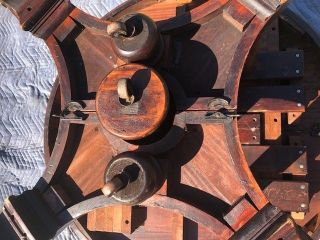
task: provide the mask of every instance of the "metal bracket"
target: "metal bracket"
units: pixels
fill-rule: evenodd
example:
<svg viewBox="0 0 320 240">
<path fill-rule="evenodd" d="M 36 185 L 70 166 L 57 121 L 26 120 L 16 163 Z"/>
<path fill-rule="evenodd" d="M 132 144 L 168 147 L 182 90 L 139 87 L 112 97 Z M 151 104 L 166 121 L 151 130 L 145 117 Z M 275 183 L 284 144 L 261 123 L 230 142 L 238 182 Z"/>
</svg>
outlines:
<svg viewBox="0 0 320 240">
<path fill-rule="evenodd" d="M 57 117 L 61 119 L 62 120 L 83 120 L 84 116 L 83 115 L 83 111 L 82 113 L 83 108 L 81 104 L 77 102 L 69 102 L 61 113 L 60 115 L 52 115 L 53 117 Z"/>
</svg>

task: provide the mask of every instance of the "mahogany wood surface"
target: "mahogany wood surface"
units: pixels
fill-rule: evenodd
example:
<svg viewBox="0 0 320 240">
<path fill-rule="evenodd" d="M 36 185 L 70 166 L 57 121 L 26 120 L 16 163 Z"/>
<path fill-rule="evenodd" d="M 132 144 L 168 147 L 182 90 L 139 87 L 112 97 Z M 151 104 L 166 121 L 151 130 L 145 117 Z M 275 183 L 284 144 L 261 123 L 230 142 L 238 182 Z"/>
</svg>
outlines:
<svg viewBox="0 0 320 240">
<path fill-rule="evenodd" d="M 146 114 L 153 117 L 149 120 L 142 118 L 142 124 L 149 124 L 151 131 L 140 136 L 144 137 L 154 131 L 164 119 L 169 103 L 174 107 L 169 109 L 171 115 L 176 115 L 175 100 L 181 98 L 180 89 L 189 99 L 203 97 L 225 97 L 229 103 L 226 110 L 236 110 L 238 106 L 238 94 L 240 79 L 244 65 L 255 40 L 267 22 L 255 17 L 247 8 L 236 1 L 231 1 L 229 6 L 223 6 L 229 1 L 152 1 L 147 0 L 119 7 L 119 12 L 113 11 L 99 22 L 77 10 L 73 10 L 47 41 L 57 63 L 60 77 L 60 87 L 54 96 L 61 96 L 60 105 L 61 111 L 70 100 L 82 102 L 86 118 L 79 121 L 72 119 L 60 119 L 59 128 L 70 128 L 70 131 L 59 131 L 57 139 L 65 140 L 53 148 L 49 162 L 57 162 L 58 157 L 71 164 L 68 166 L 60 166 L 53 179 L 62 185 L 74 199 L 83 199 L 99 192 L 104 183 L 103 175 L 106 167 L 113 155 L 125 149 L 138 151 L 148 149 L 148 144 L 132 143 L 125 145 L 124 141 L 113 141 L 99 124 L 107 118 L 101 116 L 99 108 L 104 105 L 116 110 L 112 104 L 107 104 L 110 98 L 100 99 L 99 85 L 105 79 L 100 90 L 111 84 L 114 98 L 118 97 L 115 90 L 116 84 L 108 78 L 113 69 L 127 67 L 123 61 L 118 58 L 111 47 L 110 40 L 103 30 L 111 18 L 118 19 L 128 12 L 142 12 L 155 20 L 161 32 L 165 32 L 172 47 L 168 54 L 154 67 L 159 73 L 160 77 L 150 79 L 150 84 L 161 79 L 167 83 L 170 94 L 170 101 L 163 84 L 154 85 L 149 95 L 154 97 L 145 101 L 153 112 Z M 120 232 L 129 234 L 130 239 L 144 239 L 154 235 L 158 239 L 186 239 L 186 227 L 195 225 L 193 234 L 199 239 L 228 239 L 234 233 L 222 217 L 232 209 L 236 212 L 237 205 L 243 203 L 236 215 L 240 216 L 239 221 L 230 225 L 236 231 L 259 210 L 269 202 L 251 172 L 240 142 L 246 134 L 255 141 L 242 141 L 251 144 L 260 142 L 260 114 L 253 114 L 247 118 L 258 119 L 244 128 L 239 127 L 244 120 L 239 119 L 239 124 L 235 117 L 225 121 L 204 123 L 186 122 L 182 119 L 174 118 L 174 125 L 184 131 L 183 135 L 172 148 L 155 154 L 162 164 L 168 163 L 168 191 L 161 195 L 155 195 L 146 204 L 148 213 L 151 206 L 157 207 L 144 224 L 134 227 L 134 219 L 142 214 L 131 210 L 115 207 L 97 210 L 88 215 L 88 229 L 106 232 Z M 263 112 L 275 102 L 266 98 L 263 105 L 251 96 L 243 102 L 239 101 L 240 111 L 246 113 L 250 106 L 253 112 Z M 202 111 L 208 111 L 204 104 L 200 104 L 195 108 L 188 106 L 178 110 L 190 116 L 200 116 Z M 160 208 L 164 208 L 181 214 L 171 213 L 171 224 L 167 225 L 165 220 L 156 219 L 157 214 L 161 214 Z M 128 123 L 119 115 L 115 122 L 141 132 L 144 127 L 139 127 L 136 121 Z M 159 220 L 159 229 L 167 228 L 167 232 L 156 234 L 152 223 Z M 293 108 L 289 103 L 290 112 L 304 112 L 304 105 Z M 277 112 L 288 112 L 288 104 L 282 107 L 279 102 Z M 300 103 L 300 98 L 288 96 L 294 104 Z M 242 199 L 246 194 L 252 204 Z M 257 132 L 252 135 L 241 130 Z M 92 232 L 93 239 L 99 234 Z M 161 95 L 156 92 L 161 86 Z M 65 169 L 66 175 L 60 175 Z M 146 87 L 144 94 L 149 91 Z M 97 111 L 93 107 L 96 103 Z"/>
<path fill-rule="evenodd" d="M 274 140 L 281 141 L 281 132 L 282 134 L 281 123 L 282 119 L 281 118 L 281 113 L 277 112 L 269 112 L 264 114 L 264 122 L 265 126 L 264 133 L 265 140 Z"/>
<path fill-rule="evenodd" d="M 224 218 L 232 228 L 233 230 L 237 231 L 249 221 L 257 212 L 257 211 L 245 198 L 241 200 L 240 200 L 224 217 Z"/>
<path fill-rule="evenodd" d="M 153 70 L 137 64 L 131 64 L 129 65 L 125 65 L 114 70 L 102 81 L 96 96 L 96 108 L 99 119 L 103 127 L 113 134 L 125 140 L 138 140 L 150 135 L 155 132 L 167 115 L 169 97 L 166 85 L 156 72 Z M 120 79 L 128 79 L 128 82 L 132 85 L 135 101 L 130 105 L 125 106 L 120 101 L 118 93 L 118 83 Z"/>
</svg>

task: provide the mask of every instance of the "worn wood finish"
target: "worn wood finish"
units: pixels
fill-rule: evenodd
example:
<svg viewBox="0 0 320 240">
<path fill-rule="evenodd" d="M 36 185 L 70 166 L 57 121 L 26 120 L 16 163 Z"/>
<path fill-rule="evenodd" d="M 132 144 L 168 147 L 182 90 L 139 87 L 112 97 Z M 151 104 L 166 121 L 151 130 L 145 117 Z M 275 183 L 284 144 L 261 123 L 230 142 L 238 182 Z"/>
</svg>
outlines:
<svg viewBox="0 0 320 240">
<path fill-rule="evenodd" d="M 89 232 L 93 240 L 102 236 L 117 239 L 120 235 L 113 235 L 109 232 L 120 232 L 130 239 L 186 239 L 189 235 L 194 239 L 229 239 L 235 232 L 247 226 L 252 218 L 268 206 L 268 201 L 250 168 L 241 144 L 260 144 L 261 125 L 268 121 L 259 118 L 261 112 L 304 112 L 303 92 L 290 86 L 275 86 L 270 90 L 255 88 L 248 94 L 244 88 L 240 90 L 239 107 L 238 102 L 239 85 L 243 69 L 254 43 L 269 19 L 261 18 L 261 13 L 252 13 L 248 6 L 238 1 L 216 0 L 201 1 L 181 0 L 142 0 L 125 3 L 102 19 L 98 20 L 76 9 L 54 8 L 45 20 L 51 22 L 46 26 L 45 34 L 50 33 L 47 43 L 57 64 L 59 76 L 47 115 L 48 129 L 54 129 L 59 121 L 55 145 L 46 143 L 49 167 L 44 178 L 49 182 L 61 185 L 73 203 L 85 200 L 59 213 L 57 218 L 65 223 L 88 213 L 87 229 L 104 233 Z M 118 206 L 114 199 L 98 196 L 105 183 L 104 175 L 108 162 L 116 155 L 125 151 L 141 151 L 151 153 L 159 164 L 166 178 L 165 185 L 158 193 L 142 203 L 137 213 L 130 207 Z M 147 61 L 136 64 L 127 64 L 119 57 L 111 46 L 111 40 L 106 33 L 106 27 L 113 20 L 121 19 L 126 13 L 142 12 L 154 20 L 163 36 L 165 53 L 157 63 L 152 62 L 154 70 L 144 67 L 152 63 Z M 117 85 L 119 78 L 133 79 L 134 74 L 139 75 L 133 86 L 139 93 L 135 105 L 141 105 L 127 113 L 121 112 L 126 107 L 120 106 Z M 67 108 L 71 101 L 78 103 L 79 109 L 74 112 Z M 149 75 L 146 79 L 136 73 L 145 69 Z M 273 133 L 272 139 L 277 140 L 281 137 Z M 279 99 L 285 91 L 285 100 Z M 272 16 L 275 11 L 267 7 Z M 143 218 L 135 225 L 137 218 Z M 212 100 L 219 103 L 212 105 Z"/>
<path fill-rule="evenodd" d="M 308 172 L 307 159 L 307 149 L 302 146 L 282 146 L 276 145 L 268 146 L 264 146 L 243 146 L 243 149 L 251 169 L 256 177 L 266 179 L 278 178 L 286 174 L 296 176 L 306 176 Z"/>
<path fill-rule="evenodd" d="M 271 204 L 289 212 L 307 212 L 309 208 L 309 187 L 308 183 L 304 182 L 282 181 L 274 181 L 263 190 L 269 200 Z"/>
<path fill-rule="evenodd" d="M 196 129 L 190 131 L 190 135 L 185 137 L 185 139 L 179 147 L 173 151 L 172 159 L 180 158 L 183 162 L 183 159 L 187 159 L 189 153 L 185 150 L 192 146 L 196 140 L 201 147 L 192 159 L 181 167 L 181 183 L 197 188 L 218 198 L 231 205 L 232 205 L 245 193 L 245 189 L 241 185 L 238 179 L 235 171 L 232 165 L 232 159 L 229 152 L 228 147 L 226 144 L 226 134 L 223 124 L 215 125 L 204 125 L 200 128 Z M 182 156 L 186 154 L 186 158 Z M 212 166 L 209 169 L 208 166 Z"/>
<path fill-rule="evenodd" d="M 232 227 L 233 230 L 237 231 L 249 221 L 257 212 L 257 210 L 244 198 L 233 207 L 228 214 L 224 216 L 224 218 L 228 224 Z"/>
<path fill-rule="evenodd" d="M 167 115 L 169 100 L 168 91 L 166 85 L 157 73 L 153 70 L 137 64 L 133 64 L 129 65 L 125 65 L 114 70 L 102 81 L 96 96 L 96 108 L 99 119 L 103 127 L 113 134 L 125 140 L 138 140 L 150 135 L 156 131 Z M 130 105 L 124 105 L 120 101 L 118 93 L 118 83 L 120 79 L 129 79 L 128 81 L 133 87 L 133 94 L 136 100 Z"/>
<path fill-rule="evenodd" d="M 108 207 L 90 212 L 87 217 L 87 226 L 88 230 L 93 231 L 110 232 L 130 234 L 132 233 L 132 206 L 123 206 L 119 205 L 114 207 Z"/>
<path fill-rule="evenodd" d="M 230 5 L 226 8 L 224 9 L 223 14 L 224 18 L 226 19 L 240 31 L 244 31 L 247 26 L 249 25 L 250 21 L 254 18 L 255 14 L 254 14 L 248 9 L 236 0 L 232 0 Z"/>
<path fill-rule="evenodd" d="M 239 133 L 241 144 L 254 144 L 256 145 L 261 143 L 261 128 L 260 130 L 261 122 L 260 115 L 258 114 L 246 114 L 239 117 L 238 121 L 238 125 Z"/>
<path fill-rule="evenodd" d="M 239 97 L 239 110 L 243 112 L 305 112 L 305 103 L 304 92 L 302 87 L 292 86 L 276 86 L 272 87 L 268 86 L 263 87 L 248 87 L 241 89 L 241 93 Z"/>
<path fill-rule="evenodd" d="M 136 12 L 143 13 L 154 19 L 159 19 L 159 4 L 162 9 L 162 16 L 167 14 L 163 14 L 163 8 L 167 8 L 165 9 L 168 10 L 167 5 L 168 3 L 175 8 L 175 14 L 171 9 L 171 14 L 168 14 L 166 19 L 163 19 L 163 17 L 160 17 L 162 20 L 158 22 L 158 26 L 160 30 L 165 32 L 184 27 L 188 24 L 195 23 L 208 15 L 213 13 L 224 6 L 229 0 L 210 0 L 200 3 L 195 3 L 193 7 L 192 4 L 188 4 L 181 5 L 181 1 L 174 1 L 174 3 L 170 0 L 161 1 L 153 0 L 140 0 L 137 4 L 133 4 L 129 7 L 122 11 L 117 13 L 113 12 L 106 16 L 112 16 L 118 19 L 122 16 L 129 13 Z M 183 13 L 179 14 L 179 8 L 182 8 L 182 12 Z M 167 2 L 167 4 L 161 4 L 162 2 Z M 186 11 L 183 10 L 185 6 Z M 189 9 L 188 5 L 191 7 Z"/>
<path fill-rule="evenodd" d="M 244 78 L 249 79 L 279 79 L 284 80 L 286 79 L 290 80 L 298 78 L 302 78 L 304 73 L 304 58 L 303 51 L 299 50 L 290 50 L 292 51 L 272 52 L 260 53 L 255 55 L 255 59 L 254 66 L 244 72 Z M 268 65 L 268 68 L 264 67 Z"/>
<path fill-rule="evenodd" d="M 104 174 L 107 164 L 112 157 L 112 151 L 108 142 L 103 135 L 99 129 L 99 126 L 90 125 L 84 128 L 82 137 L 73 160 L 66 173 L 74 182 L 78 187 L 82 195 L 85 196 L 103 187 L 104 183 Z M 93 174 L 96 178 L 91 179 Z"/>
<path fill-rule="evenodd" d="M 265 126 L 264 131 L 264 136 L 265 140 L 271 140 L 279 142 L 281 142 L 281 135 L 282 131 L 281 124 L 282 124 L 281 113 L 277 112 L 268 112 L 264 113 L 264 122 Z"/>
</svg>

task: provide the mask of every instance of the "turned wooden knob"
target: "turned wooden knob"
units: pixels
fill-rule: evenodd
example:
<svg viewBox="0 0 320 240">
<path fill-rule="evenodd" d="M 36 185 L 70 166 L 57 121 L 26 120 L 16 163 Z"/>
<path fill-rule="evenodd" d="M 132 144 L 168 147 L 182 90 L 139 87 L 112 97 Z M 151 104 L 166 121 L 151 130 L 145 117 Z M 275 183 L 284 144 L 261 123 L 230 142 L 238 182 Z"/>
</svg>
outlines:
<svg viewBox="0 0 320 240">
<path fill-rule="evenodd" d="M 169 102 L 169 94 L 165 83 L 154 70 L 142 65 L 134 64 L 128 64 L 113 70 L 102 82 L 97 93 L 96 102 L 96 109 L 99 120 L 103 127 L 112 134 L 125 140 L 138 140 L 147 137 L 156 131 L 160 126 L 167 115 Z"/>
<path fill-rule="evenodd" d="M 153 195 L 160 187 L 163 184 L 164 178 L 163 172 L 159 164 L 155 158 L 148 154 L 139 152 L 126 152 L 120 154 L 111 160 L 106 168 L 105 177 L 105 185 L 102 189 L 102 191 L 107 197 L 111 197 L 124 204 L 134 205 L 142 202 Z"/>
<path fill-rule="evenodd" d="M 150 63 L 155 62 L 161 57 L 163 50 L 163 44 L 160 33 L 159 33 L 156 25 L 152 19 L 145 15 L 141 14 L 131 14 L 125 16 L 117 22 L 112 23 L 108 25 L 107 33 L 112 37 L 112 45 L 113 49 L 118 56 L 127 62 L 140 62 L 146 60 Z"/>
</svg>

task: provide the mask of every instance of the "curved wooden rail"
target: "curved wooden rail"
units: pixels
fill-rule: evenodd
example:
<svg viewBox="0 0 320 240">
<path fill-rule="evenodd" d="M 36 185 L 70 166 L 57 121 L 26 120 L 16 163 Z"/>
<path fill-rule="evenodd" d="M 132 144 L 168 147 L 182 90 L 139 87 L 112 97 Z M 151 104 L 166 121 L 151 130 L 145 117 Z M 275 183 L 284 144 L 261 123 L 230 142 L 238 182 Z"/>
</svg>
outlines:
<svg viewBox="0 0 320 240">
<path fill-rule="evenodd" d="M 177 212 L 189 219 L 208 228 L 215 235 L 216 239 L 229 239 L 233 235 L 233 231 L 214 217 L 186 203 L 170 197 L 159 195 L 155 195 L 139 205 L 149 207 L 157 207 Z M 69 221 L 60 228 L 59 232 L 65 227 L 73 220 L 78 218 L 88 213 L 93 210 L 109 206 L 114 206 L 120 204 L 112 198 L 108 198 L 103 195 L 86 200 L 80 203 L 76 204 L 62 212 L 58 216 L 59 221 L 64 221 L 68 215 Z"/>
<path fill-rule="evenodd" d="M 58 43 L 54 37 L 55 36 L 50 36 L 46 42 L 50 50 L 58 70 L 58 77 L 56 81 L 58 80 L 60 84 L 56 83 L 55 84 L 56 87 L 52 90 L 58 90 L 58 85 L 60 86 L 61 96 L 61 111 L 64 107 L 71 99 L 71 91 L 68 71 L 66 65 L 64 57 Z M 55 144 L 50 157 L 47 161 L 46 165 L 47 167 L 45 172 L 43 178 L 49 183 L 54 175 L 58 167 L 68 139 L 70 123 L 68 122 L 64 122 L 60 121 L 57 135 L 56 140 L 56 144 Z M 51 108 L 47 108 L 46 118 L 49 118 L 51 113 Z M 51 94 L 52 99 L 55 97 L 56 91 Z M 48 141 L 47 137 L 48 135 L 46 132 L 45 137 L 46 144 Z"/>
<path fill-rule="evenodd" d="M 208 0 L 208 1 L 178 16 L 171 17 L 167 19 L 157 22 L 160 31 L 165 32 L 173 30 L 184 26 L 191 23 L 196 22 L 221 8 L 231 0 Z M 143 9 L 154 4 L 160 3 L 156 0 L 145 0 L 141 4 L 142 0 L 132 0 L 126 2 L 125 5 L 121 5 L 112 11 L 102 18 L 106 20 L 112 19 L 116 19 L 126 14 L 134 12 L 140 12 L 144 14 Z M 154 20 L 153 14 L 144 13 L 147 15 Z"/>
</svg>

